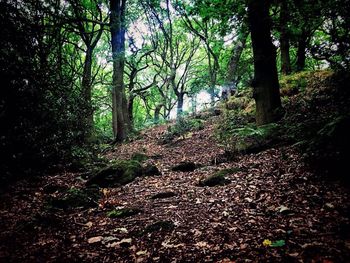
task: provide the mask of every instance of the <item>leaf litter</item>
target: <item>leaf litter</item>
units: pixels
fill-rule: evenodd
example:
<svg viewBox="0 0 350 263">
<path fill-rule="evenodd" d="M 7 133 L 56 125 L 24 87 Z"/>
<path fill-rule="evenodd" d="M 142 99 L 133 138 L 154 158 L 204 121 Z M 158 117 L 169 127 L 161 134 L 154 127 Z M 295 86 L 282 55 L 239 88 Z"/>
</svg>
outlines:
<svg viewBox="0 0 350 263">
<path fill-rule="evenodd" d="M 192 136 L 181 139 L 170 145 L 162 145 L 157 142 L 166 131 L 166 125 L 155 127 L 144 132 L 141 139 L 119 146 L 105 155 L 110 159 L 130 159 L 134 153 L 143 152 L 150 157 L 146 162 L 157 166 L 163 175 L 137 178 L 134 182 L 118 188 L 102 188 L 98 207 L 63 210 L 47 208 L 47 200 L 57 195 L 57 191 L 45 191 L 45 186 L 54 186 L 58 189 L 83 188 L 84 184 L 79 174 L 69 172 L 48 176 L 39 180 L 25 180 L 17 182 L 1 195 L 0 212 L 0 261 L 11 262 L 226 262 L 346 262 L 350 255 L 349 193 L 342 185 L 325 181 L 310 171 L 303 161 L 302 154 L 293 146 L 285 146 L 269 149 L 256 154 L 237 156 L 233 162 L 211 163 L 214 159 L 224 153 L 224 149 L 216 143 L 213 134 L 216 119 L 207 121 L 203 130 L 193 132 Z M 232 183 L 211 187 L 198 187 L 199 182 L 222 169 L 238 169 L 224 176 Z M 126 207 L 137 207 L 143 211 L 128 217 L 109 218 L 106 214 L 113 209 L 122 209 Z M 189 172 L 172 171 L 172 167 L 182 162 L 193 162 L 201 167 Z M 172 198 L 151 198 L 162 193 L 177 193 Z"/>
</svg>

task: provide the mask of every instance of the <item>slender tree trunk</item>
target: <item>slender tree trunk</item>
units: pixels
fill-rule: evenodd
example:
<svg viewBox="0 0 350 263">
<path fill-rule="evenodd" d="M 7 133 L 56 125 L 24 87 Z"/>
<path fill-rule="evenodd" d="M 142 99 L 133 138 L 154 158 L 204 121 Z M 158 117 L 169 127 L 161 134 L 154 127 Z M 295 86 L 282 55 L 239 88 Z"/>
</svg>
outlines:
<svg viewBox="0 0 350 263">
<path fill-rule="evenodd" d="M 228 72 L 226 82 L 228 86 L 229 84 L 230 90 L 235 89 L 238 83 L 239 78 L 238 73 L 238 67 L 241 56 L 244 49 L 246 45 L 246 41 L 249 34 L 248 28 L 246 28 L 246 25 L 243 25 L 240 30 L 240 32 L 235 47 L 232 52 L 232 55 L 229 62 L 228 67 Z"/>
<path fill-rule="evenodd" d="M 111 31 L 111 36 L 113 59 L 113 90 L 112 94 L 115 98 L 112 99 L 113 105 L 113 128 L 116 141 L 124 141 L 127 136 L 127 130 L 128 126 L 126 122 L 127 112 L 127 107 L 124 82 L 123 78 L 124 72 L 125 50 L 125 8 L 126 0 L 110 0 L 110 7 L 111 11 L 110 15 Z"/>
<path fill-rule="evenodd" d="M 163 106 L 164 105 L 160 104 L 156 106 L 154 114 L 154 123 L 158 123 L 160 118 L 160 113 Z"/>
<path fill-rule="evenodd" d="M 280 18 L 280 42 L 281 62 L 281 70 L 282 74 L 287 75 L 291 74 L 291 66 L 289 48 L 290 50 L 289 39 L 289 34 L 287 25 L 288 21 L 288 2 L 286 1 L 282 1 L 281 3 Z"/>
<path fill-rule="evenodd" d="M 128 106 L 128 116 L 130 124 L 130 126 L 133 122 L 133 109 L 134 101 L 135 97 L 134 96 L 130 94 L 128 99 L 128 103 L 127 108 Z"/>
<path fill-rule="evenodd" d="M 178 98 L 177 105 L 177 118 L 180 118 L 183 114 L 183 110 L 184 98 L 184 94 L 183 92 L 179 92 L 177 95 L 177 100 Z"/>
<path fill-rule="evenodd" d="M 304 70 L 305 66 L 306 56 L 306 49 L 308 40 L 307 39 L 307 34 L 304 29 L 303 29 L 299 39 L 298 42 L 297 56 L 296 65 L 296 69 L 297 71 L 301 71 Z"/>
<path fill-rule="evenodd" d="M 276 65 L 276 50 L 272 43 L 270 32 L 269 1 L 255 0 L 248 0 L 248 17 L 250 26 L 253 50 L 254 62 L 254 79 L 253 83 L 254 93 L 254 97 L 256 104 L 256 121 L 258 125 L 266 124 L 278 120 L 281 116 L 281 103 L 279 91 L 278 75 Z"/>
<path fill-rule="evenodd" d="M 84 122 L 86 130 L 85 141 L 87 141 L 91 139 L 93 126 L 93 111 L 91 99 L 92 97 L 92 59 L 93 49 L 88 46 L 85 55 L 84 67 L 83 71 L 82 82 L 82 91 L 85 103 L 85 108 L 86 112 L 84 114 L 85 121 Z"/>
</svg>

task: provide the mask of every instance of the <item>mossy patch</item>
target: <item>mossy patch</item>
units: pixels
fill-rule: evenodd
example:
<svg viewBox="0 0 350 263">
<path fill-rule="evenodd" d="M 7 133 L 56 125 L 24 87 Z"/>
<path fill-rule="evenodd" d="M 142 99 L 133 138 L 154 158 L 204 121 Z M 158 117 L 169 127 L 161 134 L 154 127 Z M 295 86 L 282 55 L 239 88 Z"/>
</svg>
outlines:
<svg viewBox="0 0 350 263">
<path fill-rule="evenodd" d="M 61 196 L 53 198 L 49 201 L 49 206 L 52 207 L 62 209 L 79 208 L 77 207 L 87 208 L 94 207 L 98 206 L 98 200 L 100 197 L 100 192 L 98 188 L 94 187 L 90 187 L 83 189 L 71 188 L 63 193 Z"/>
<path fill-rule="evenodd" d="M 135 161 L 140 162 L 140 163 L 145 161 L 148 160 L 149 157 L 145 154 L 144 153 L 136 152 L 137 153 L 133 153 L 131 157 L 131 159 Z"/>
<path fill-rule="evenodd" d="M 85 185 L 93 185 L 95 184 L 101 187 L 117 187 L 131 182 L 137 177 L 142 175 L 143 171 L 142 167 L 138 161 L 132 160 L 119 160 L 96 172 L 89 178 Z"/>
<path fill-rule="evenodd" d="M 123 208 L 121 209 L 116 209 L 108 212 L 107 215 L 108 217 L 113 218 L 121 218 L 128 217 L 142 213 L 142 210 L 137 208 Z"/>
</svg>

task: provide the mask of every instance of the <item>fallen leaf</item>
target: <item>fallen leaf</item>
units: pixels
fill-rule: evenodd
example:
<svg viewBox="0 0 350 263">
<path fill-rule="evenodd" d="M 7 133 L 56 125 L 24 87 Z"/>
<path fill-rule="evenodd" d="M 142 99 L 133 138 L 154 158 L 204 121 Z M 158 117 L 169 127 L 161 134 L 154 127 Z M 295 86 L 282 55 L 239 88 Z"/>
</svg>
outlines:
<svg viewBox="0 0 350 263">
<path fill-rule="evenodd" d="M 271 246 L 272 242 L 268 239 L 266 239 L 263 241 L 263 245 L 266 246 Z"/>
<path fill-rule="evenodd" d="M 243 250 L 247 248 L 249 246 L 245 243 L 244 243 L 240 245 L 240 249 Z"/>
<path fill-rule="evenodd" d="M 203 248 L 208 246 L 207 242 L 201 241 L 199 243 L 198 241 L 195 245 L 195 246 Z"/>
<path fill-rule="evenodd" d="M 93 237 L 89 238 L 87 242 L 90 244 L 94 243 L 101 242 L 101 240 L 104 238 L 101 236 L 95 236 L 97 237 Z"/>
<path fill-rule="evenodd" d="M 114 232 L 124 233 L 128 233 L 128 230 L 125 228 L 117 228 L 113 230 L 115 231 Z"/>
<path fill-rule="evenodd" d="M 166 248 L 176 248 L 185 246 L 186 245 L 182 243 L 176 244 L 167 243 L 167 241 L 163 241 L 165 242 L 162 242 L 162 246 Z"/>
<path fill-rule="evenodd" d="M 118 245 L 125 244 L 129 244 L 133 241 L 132 240 L 131 238 L 127 238 L 123 239 L 121 241 L 117 242 Z"/>
<path fill-rule="evenodd" d="M 147 253 L 148 255 L 147 250 L 143 250 L 145 251 L 140 251 L 136 252 L 137 257 L 138 256 L 147 255 Z"/>
</svg>

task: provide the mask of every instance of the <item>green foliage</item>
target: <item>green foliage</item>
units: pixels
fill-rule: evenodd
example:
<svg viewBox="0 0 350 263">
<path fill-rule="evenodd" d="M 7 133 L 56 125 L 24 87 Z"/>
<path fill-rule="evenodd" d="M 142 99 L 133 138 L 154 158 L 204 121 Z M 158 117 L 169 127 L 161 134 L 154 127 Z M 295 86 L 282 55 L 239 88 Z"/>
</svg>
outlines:
<svg viewBox="0 0 350 263">
<path fill-rule="evenodd" d="M 269 144 L 277 137 L 281 130 L 279 125 L 275 123 L 264 125 L 258 127 L 253 124 L 248 124 L 242 127 L 238 127 L 234 124 L 228 125 L 220 125 L 217 129 L 216 135 L 219 140 L 224 146 L 227 151 L 231 152 L 244 153 L 248 153 L 258 151 L 265 147 Z"/>
</svg>

